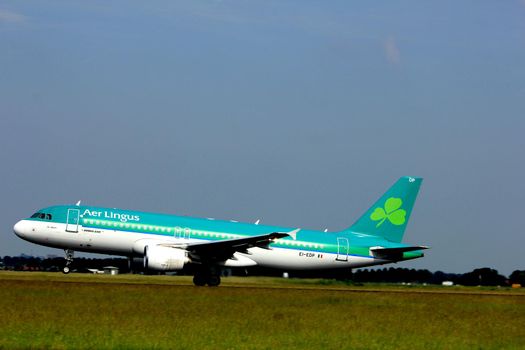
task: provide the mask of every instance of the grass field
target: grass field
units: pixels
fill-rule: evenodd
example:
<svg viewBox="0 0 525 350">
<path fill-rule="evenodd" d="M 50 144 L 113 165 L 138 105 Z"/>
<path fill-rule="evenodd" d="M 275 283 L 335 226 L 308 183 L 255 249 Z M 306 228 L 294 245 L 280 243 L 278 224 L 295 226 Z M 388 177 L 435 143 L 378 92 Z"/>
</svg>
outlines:
<svg viewBox="0 0 525 350">
<path fill-rule="evenodd" d="M 0 277 L 0 348 L 33 348 L 38 349 L 101 348 L 260 349 L 290 348 L 295 349 L 405 349 L 409 348 L 448 349 L 464 348 L 469 349 L 525 349 L 525 292 L 517 290 L 499 289 L 383 286 L 379 285 L 351 286 L 319 280 L 290 280 L 271 278 L 225 278 L 219 288 L 193 287 L 189 277 L 122 275 L 116 276 L 46 273 L 1 272 Z"/>
</svg>

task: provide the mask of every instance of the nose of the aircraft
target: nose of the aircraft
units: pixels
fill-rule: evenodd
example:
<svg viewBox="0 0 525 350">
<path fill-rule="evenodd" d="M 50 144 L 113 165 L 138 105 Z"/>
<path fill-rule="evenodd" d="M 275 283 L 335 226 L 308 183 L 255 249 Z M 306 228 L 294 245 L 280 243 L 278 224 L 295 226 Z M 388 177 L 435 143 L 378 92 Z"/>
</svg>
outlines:
<svg viewBox="0 0 525 350">
<path fill-rule="evenodd" d="M 24 228 L 25 224 L 22 219 L 16 223 L 13 228 L 15 234 L 20 237 L 22 238 L 25 236 L 25 232 Z"/>
</svg>

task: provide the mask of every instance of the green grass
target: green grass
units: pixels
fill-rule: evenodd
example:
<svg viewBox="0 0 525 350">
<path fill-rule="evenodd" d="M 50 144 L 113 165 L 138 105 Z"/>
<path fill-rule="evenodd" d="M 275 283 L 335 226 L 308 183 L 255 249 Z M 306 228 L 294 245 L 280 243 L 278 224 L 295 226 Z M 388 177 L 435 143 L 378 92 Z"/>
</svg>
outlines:
<svg viewBox="0 0 525 350">
<path fill-rule="evenodd" d="M 457 348 L 480 349 L 525 348 L 525 294 L 521 291 L 504 289 L 484 290 L 477 288 L 407 287 L 378 285 L 350 286 L 340 283 L 327 283 L 322 280 L 290 280 L 271 278 L 225 278 L 219 288 L 193 287 L 189 277 L 123 275 L 115 276 L 45 273 L 5 273 L 0 273 L 0 348 L 33 348 L 38 349 L 101 348 L 260 349 L 290 348 L 295 349 L 391 349 L 421 348 L 430 349 Z"/>
</svg>

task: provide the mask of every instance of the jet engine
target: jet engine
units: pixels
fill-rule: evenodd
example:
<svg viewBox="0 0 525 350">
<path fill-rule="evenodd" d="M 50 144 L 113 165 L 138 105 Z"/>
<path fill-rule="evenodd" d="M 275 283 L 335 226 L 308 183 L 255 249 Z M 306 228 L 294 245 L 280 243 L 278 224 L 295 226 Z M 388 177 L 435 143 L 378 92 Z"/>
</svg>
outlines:
<svg viewBox="0 0 525 350">
<path fill-rule="evenodd" d="M 189 262 L 189 258 L 187 256 L 187 251 L 182 249 L 153 245 L 153 246 L 144 246 L 144 268 L 147 269 L 162 271 L 170 271 L 181 270 L 185 264 Z"/>
</svg>

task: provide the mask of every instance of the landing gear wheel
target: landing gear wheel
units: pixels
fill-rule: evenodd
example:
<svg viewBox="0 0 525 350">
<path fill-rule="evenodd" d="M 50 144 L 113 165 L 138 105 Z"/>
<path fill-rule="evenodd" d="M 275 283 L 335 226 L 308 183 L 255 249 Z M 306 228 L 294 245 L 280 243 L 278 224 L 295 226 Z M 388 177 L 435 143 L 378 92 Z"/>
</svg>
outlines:
<svg viewBox="0 0 525 350">
<path fill-rule="evenodd" d="M 66 262 L 64 267 L 62 271 L 64 274 L 68 274 L 70 271 L 70 265 L 72 264 L 74 256 L 74 251 L 70 249 L 65 249 L 65 258 Z"/>
<path fill-rule="evenodd" d="M 193 282 L 195 286 L 202 286 L 206 285 L 206 276 L 205 276 L 202 274 L 200 274 L 196 273 L 193 278 Z"/>
<path fill-rule="evenodd" d="M 221 281 L 220 275 L 222 270 L 216 266 L 204 265 L 200 265 L 196 270 L 193 279 L 193 283 L 197 286 L 202 286 L 207 285 L 211 287 L 215 287 L 219 285 Z"/>
<path fill-rule="evenodd" d="M 207 282 L 208 286 L 213 287 L 215 287 L 219 285 L 221 281 L 221 279 L 219 275 L 210 275 L 208 278 Z"/>
</svg>

